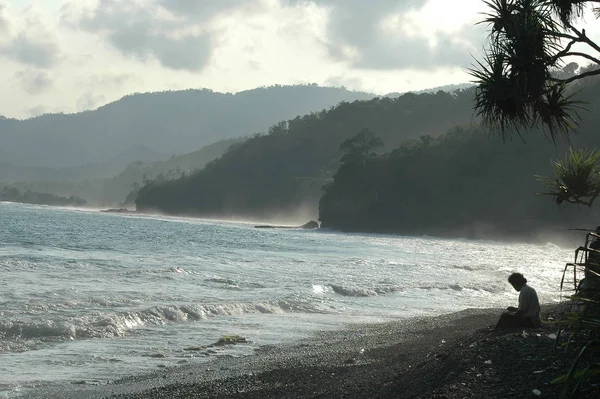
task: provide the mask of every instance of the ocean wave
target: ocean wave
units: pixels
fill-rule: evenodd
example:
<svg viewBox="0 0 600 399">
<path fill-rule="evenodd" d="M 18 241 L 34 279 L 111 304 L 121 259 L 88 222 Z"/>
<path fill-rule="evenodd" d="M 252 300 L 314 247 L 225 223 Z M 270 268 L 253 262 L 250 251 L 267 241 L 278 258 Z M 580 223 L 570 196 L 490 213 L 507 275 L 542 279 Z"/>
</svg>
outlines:
<svg viewBox="0 0 600 399">
<path fill-rule="evenodd" d="M 335 293 L 343 296 L 360 297 L 366 297 L 375 296 L 379 295 L 375 291 L 368 289 L 357 287 L 347 287 L 336 285 L 331 285 L 331 287 Z"/>
<path fill-rule="evenodd" d="M 323 313 L 323 309 L 319 309 L 309 301 L 293 299 L 286 300 L 245 303 L 165 305 L 157 306 L 141 310 L 134 310 L 96 316 L 92 315 L 65 320 L 27 320 L 17 319 L 0 321 L 0 354 L 7 349 L 14 352 L 15 345 L 8 345 L 8 341 L 14 342 L 26 340 L 35 340 L 47 342 L 80 339 L 107 338 L 124 336 L 135 330 L 143 327 L 202 320 L 218 316 L 238 316 L 246 314 L 279 314 L 291 312 Z"/>
<path fill-rule="evenodd" d="M 395 285 L 387 285 L 370 287 L 344 286 L 340 285 L 332 284 L 328 286 L 336 293 L 343 296 L 356 297 L 369 297 L 387 294 L 397 292 L 402 290 L 399 286 Z"/>
<path fill-rule="evenodd" d="M 251 288 L 249 289 L 258 288 L 266 288 L 266 285 L 260 283 L 250 282 L 240 282 L 229 278 L 223 277 L 213 277 L 204 279 L 204 282 L 219 288 L 230 289 L 234 289 Z"/>
<path fill-rule="evenodd" d="M 475 286 L 471 284 L 467 285 L 462 285 L 457 283 L 451 284 L 440 283 L 432 285 L 422 285 L 415 288 L 425 290 L 439 290 L 443 291 L 448 290 L 458 291 L 462 291 L 466 290 L 480 292 L 486 292 L 490 294 L 496 294 L 504 291 L 504 288 L 496 284 L 489 284 L 486 286 Z"/>
<path fill-rule="evenodd" d="M 69 337 L 72 333 L 74 327 L 67 323 L 56 322 L 52 320 L 32 321 L 10 320 L 8 321 L 0 321 L 0 338 L 4 339 L 9 338 L 24 338 L 22 339 L 33 338 L 62 337 Z"/>
<path fill-rule="evenodd" d="M 123 274 L 128 277 L 140 275 L 168 275 L 166 276 L 173 275 L 189 275 L 194 274 L 193 272 L 185 269 L 181 267 L 176 266 L 174 267 L 170 267 L 159 269 L 148 269 L 130 270 Z"/>
<path fill-rule="evenodd" d="M 237 285 L 237 283 L 233 280 L 228 278 L 220 277 L 216 277 L 212 278 L 208 278 L 203 281 L 213 283 L 224 284 Z"/>
</svg>

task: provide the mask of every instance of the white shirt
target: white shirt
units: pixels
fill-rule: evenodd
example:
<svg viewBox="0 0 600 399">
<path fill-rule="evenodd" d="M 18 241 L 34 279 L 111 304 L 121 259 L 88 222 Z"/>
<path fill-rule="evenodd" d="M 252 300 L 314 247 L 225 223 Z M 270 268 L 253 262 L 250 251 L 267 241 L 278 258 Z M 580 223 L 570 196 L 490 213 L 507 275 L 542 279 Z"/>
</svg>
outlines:
<svg viewBox="0 0 600 399">
<path fill-rule="evenodd" d="M 519 303 L 518 310 L 522 312 L 524 316 L 532 317 L 533 320 L 539 320 L 539 316 L 540 308 L 538 297 L 536 291 L 531 287 L 524 283 L 520 291 L 519 298 Z"/>
</svg>

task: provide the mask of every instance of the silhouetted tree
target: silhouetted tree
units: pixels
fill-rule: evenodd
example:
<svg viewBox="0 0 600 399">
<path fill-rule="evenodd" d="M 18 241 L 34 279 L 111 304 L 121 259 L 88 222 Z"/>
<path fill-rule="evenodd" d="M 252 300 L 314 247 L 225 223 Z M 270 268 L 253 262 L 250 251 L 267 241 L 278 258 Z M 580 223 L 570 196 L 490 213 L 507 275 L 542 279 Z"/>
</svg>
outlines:
<svg viewBox="0 0 600 399">
<path fill-rule="evenodd" d="M 491 29 L 484 59 L 471 71 L 477 84 L 476 97 L 476 109 L 485 123 L 500 130 L 503 135 L 507 132 L 520 130 L 524 128 L 541 127 L 548 131 L 553 141 L 560 136 L 569 136 L 577 125 L 579 118 L 578 111 L 581 107 L 567 88 L 570 84 L 587 77 L 600 74 L 600 68 L 591 68 L 576 74 L 572 67 L 566 70 L 572 75 L 568 77 L 555 77 L 554 72 L 560 70 L 566 59 L 580 59 L 600 67 L 600 59 L 593 55 L 600 53 L 600 47 L 586 35 L 585 29 L 579 30 L 573 24 L 574 19 L 581 17 L 588 6 L 597 5 L 598 1 L 586 0 L 487 0 L 489 11 L 482 23 L 487 23 Z M 585 45 L 581 51 L 574 49 L 575 45 Z"/>
<path fill-rule="evenodd" d="M 372 131 L 367 128 L 364 128 L 354 136 L 346 140 L 340 145 L 340 149 L 344 154 L 341 158 L 341 163 L 359 162 L 364 160 L 369 155 L 375 155 L 375 150 L 384 146 L 383 140 L 375 135 Z"/>
</svg>

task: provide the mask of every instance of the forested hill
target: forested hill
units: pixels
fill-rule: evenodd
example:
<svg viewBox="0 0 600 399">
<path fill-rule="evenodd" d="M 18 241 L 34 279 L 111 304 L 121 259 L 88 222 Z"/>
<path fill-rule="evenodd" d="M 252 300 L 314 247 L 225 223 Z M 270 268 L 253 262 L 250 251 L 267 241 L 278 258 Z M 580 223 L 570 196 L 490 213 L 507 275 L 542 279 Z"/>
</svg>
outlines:
<svg viewBox="0 0 600 399">
<path fill-rule="evenodd" d="M 263 131 L 278 121 L 336 105 L 340 102 L 373 98 L 373 94 L 349 91 L 342 88 L 319 87 L 315 85 L 297 86 L 275 86 L 250 90 L 232 94 L 227 94 L 204 90 L 173 91 L 130 95 L 96 110 L 73 114 L 49 114 L 25 120 L 0 118 L 0 162 L 17 166 L 31 166 L 60 168 L 107 162 L 124 153 L 143 145 L 151 151 L 162 154 L 162 159 L 166 159 L 173 154 L 187 153 L 220 140 L 239 137 Z M 131 156 L 125 163 L 140 160 Z"/>
<path fill-rule="evenodd" d="M 431 234 L 493 239 L 511 236 L 535 241 L 548 234 L 564 235 L 571 228 L 592 228 L 598 224 L 600 214 L 597 204 L 593 207 L 554 204 L 551 196 L 535 194 L 544 192 L 545 188 L 533 175 L 552 175 L 551 159 L 564 158 L 568 152 L 568 146 L 564 142 L 556 147 L 538 133 L 522 132 L 525 142 L 516 138 L 505 143 L 477 125 L 455 127 L 437 139 L 428 137 L 403 143 L 400 147 L 386 154 L 351 156 L 352 145 L 331 184 L 327 185 L 320 201 L 319 217 L 323 227 L 354 231 L 394 232 L 408 234 Z M 596 148 L 600 146 L 600 136 L 597 131 L 600 121 L 600 85 L 596 84 L 583 90 L 579 98 L 587 102 L 580 128 L 580 134 L 571 140 L 575 148 Z"/>
<path fill-rule="evenodd" d="M 284 215 L 300 208 L 307 209 L 316 218 L 317 205 L 323 186 L 337 169 L 340 143 L 365 127 L 376 132 L 384 141 L 387 149 L 395 148 L 406 139 L 423 135 L 437 136 L 457 124 L 472 121 L 473 90 L 451 93 L 443 92 L 420 94 L 408 94 L 395 98 L 387 97 L 341 104 L 334 108 L 281 122 L 271 127 L 265 134 L 257 135 L 243 143 L 233 147 L 219 159 L 210 163 L 199 173 L 176 180 L 144 187 L 140 192 L 136 203 L 139 210 L 154 210 L 174 214 L 190 214 L 214 217 L 238 217 L 269 218 L 275 214 Z"/>
</svg>

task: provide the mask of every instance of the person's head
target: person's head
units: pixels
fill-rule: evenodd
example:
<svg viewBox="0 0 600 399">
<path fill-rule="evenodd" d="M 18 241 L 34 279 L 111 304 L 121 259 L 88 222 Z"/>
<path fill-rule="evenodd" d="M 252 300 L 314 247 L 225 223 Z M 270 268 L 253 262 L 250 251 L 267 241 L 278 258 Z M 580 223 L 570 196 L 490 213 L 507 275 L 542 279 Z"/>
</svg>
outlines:
<svg viewBox="0 0 600 399">
<path fill-rule="evenodd" d="M 516 291 L 520 291 L 523 286 L 527 283 L 527 279 L 520 273 L 514 273 L 509 276 L 508 281 L 513 287 Z"/>
</svg>

